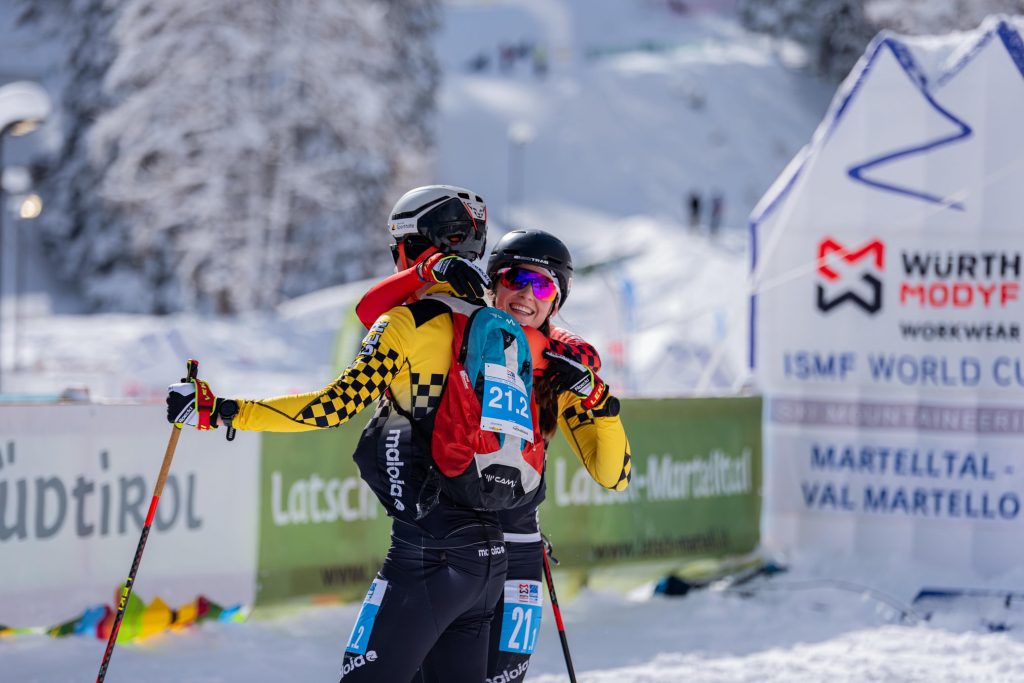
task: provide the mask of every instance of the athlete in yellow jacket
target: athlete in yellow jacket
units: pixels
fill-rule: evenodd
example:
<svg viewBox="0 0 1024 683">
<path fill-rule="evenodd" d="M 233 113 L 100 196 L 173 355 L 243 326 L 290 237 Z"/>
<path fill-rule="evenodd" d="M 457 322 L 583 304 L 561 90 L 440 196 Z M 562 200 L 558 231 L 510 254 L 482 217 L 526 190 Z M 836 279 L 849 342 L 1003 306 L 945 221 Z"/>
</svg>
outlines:
<svg viewBox="0 0 1024 683">
<path fill-rule="evenodd" d="M 418 504 L 430 471 L 429 441 L 424 444 L 418 423 L 436 410 L 451 365 L 452 318 L 447 307 L 437 301 L 426 300 L 392 308 L 374 323 L 354 361 L 331 384 L 316 392 L 259 400 L 216 400 L 213 422 L 228 421 L 237 429 L 260 431 L 301 431 L 338 426 L 375 401 L 377 406 L 360 439 L 355 456 L 360 473 L 393 518 L 391 547 L 376 579 L 372 583 L 343 654 L 341 677 L 344 681 L 409 681 L 421 669 L 424 681 L 479 683 L 485 678 L 488 627 L 501 592 L 507 568 L 506 552 L 496 513 L 457 506 L 441 494 L 436 503 L 419 515 Z M 407 192 L 394 207 L 388 227 L 396 239 L 396 263 L 402 267 L 429 247 L 475 259 L 483 252 L 486 232 L 486 207 L 477 194 L 461 188 L 432 186 Z M 171 386 L 168 396 L 168 419 L 195 424 L 193 384 Z"/>
</svg>

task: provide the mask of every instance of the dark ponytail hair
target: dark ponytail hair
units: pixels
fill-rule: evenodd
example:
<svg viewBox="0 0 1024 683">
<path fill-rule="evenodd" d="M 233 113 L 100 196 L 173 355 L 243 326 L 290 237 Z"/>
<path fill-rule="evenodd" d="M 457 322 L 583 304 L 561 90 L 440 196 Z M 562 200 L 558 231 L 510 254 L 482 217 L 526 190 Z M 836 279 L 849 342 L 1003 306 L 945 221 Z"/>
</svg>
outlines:
<svg viewBox="0 0 1024 683">
<path fill-rule="evenodd" d="M 534 392 L 539 412 L 539 423 L 542 436 L 546 446 L 550 441 L 557 430 L 558 422 L 558 393 L 546 371 L 540 376 L 534 378 Z M 546 338 L 550 336 L 550 317 L 538 328 Z"/>
</svg>

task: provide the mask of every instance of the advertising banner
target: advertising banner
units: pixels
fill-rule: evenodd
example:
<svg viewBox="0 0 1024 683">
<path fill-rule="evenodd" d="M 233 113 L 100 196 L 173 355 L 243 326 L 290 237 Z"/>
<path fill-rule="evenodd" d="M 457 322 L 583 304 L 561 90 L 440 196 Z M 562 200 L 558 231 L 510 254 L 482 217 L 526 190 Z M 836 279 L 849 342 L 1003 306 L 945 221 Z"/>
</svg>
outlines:
<svg viewBox="0 0 1024 683">
<path fill-rule="evenodd" d="M 389 547 L 391 522 L 370 489 L 361 479 L 352 456 L 365 421 L 360 417 L 335 429 L 289 434 L 264 434 L 262 448 L 260 531 L 257 603 L 265 604 L 298 596 L 333 594 L 354 600 L 362 598 L 380 566 Z"/>
<path fill-rule="evenodd" d="M 766 439 L 777 456 L 765 478 L 765 499 L 771 501 L 771 543 L 791 547 L 811 546 L 826 550 L 881 554 L 893 560 L 906 560 L 951 571 L 984 574 L 1021 565 L 1024 553 L 1016 540 L 1024 530 L 1021 505 L 1024 494 L 1024 469 L 1021 465 L 1021 441 L 1024 436 L 1024 406 L 1013 408 L 919 405 L 879 402 L 776 398 L 766 401 Z"/>
<path fill-rule="evenodd" d="M 593 481 L 561 436 L 556 436 L 549 450 L 546 474 L 547 497 L 541 508 L 542 531 L 554 542 L 562 568 L 573 569 L 634 560 L 715 557 L 751 552 L 759 542 L 761 495 L 761 403 L 760 398 L 720 398 L 712 399 L 634 399 L 622 401 L 622 417 L 630 441 L 632 460 L 632 480 L 625 492 L 608 491 Z"/>
<path fill-rule="evenodd" d="M 379 568 L 389 544 L 390 520 L 359 475 L 351 457 L 362 426 L 358 422 L 336 429 L 296 434 L 238 434 L 235 442 L 225 442 L 221 432 L 199 433 L 189 429 L 180 438 L 134 590 L 147 601 L 158 596 L 173 607 L 204 595 L 222 604 L 267 604 L 302 596 L 330 595 L 359 600 Z M 131 565 L 169 434 L 162 406 L 4 406 L 0 420 L 0 625 L 52 625 L 99 603 L 109 604 Z M 760 399 L 623 400 L 623 414 L 632 446 L 633 480 L 626 493 L 609 492 L 593 482 L 559 435 L 549 452 L 547 500 L 542 509 L 543 528 L 556 540 L 563 566 L 584 569 L 628 560 L 719 556 L 748 552 L 758 544 L 760 500 Z"/>
<path fill-rule="evenodd" d="M 563 567 L 576 569 L 645 559 L 715 557 L 748 552 L 758 545 L 761 501 L 761 401 L 757 398 L 622 400 L 622 414 L 631 444 L 633 471 L 631 486 L 623 493 L 608 491 L 592 480 L 559 434 L 549 449 L 547 469 L 547 498 L 541 508 L 542 527 L 555 543 Z M 389 546 L 390 522 L 368 487 L 361 480 L 351 457 L 363 424 L 358 420 L 336 429 L 296 434 L 264 434 L 262 462 L 258 601 L 263 604 L 298 596 L 328 593 L 361 600 L 379 567 Z"/>
<path fill-rule="evenodd" d="M 752 299 L 751 361 L 766 400 L 766 542 L 784 548 L 807 546 L 883 552 L 910 538 L 914 556 L 940 559 L 987 573 L 1007 568 L 1014 554 L 987 546 L 1019 532 L 1016 498 L 1004 495 L 1016 488 L 1020 409 L 1024 404 L 1024 294 L 1024 217 L 1019 208 L 1024 169 L 1018 150 L 1024 148 L 1024 47 L 1018 22 L 994 17 L 975 32 L 928 40 L 880 35 L 844 83 L 810 146 L 794 161 L 757 208 L 753 218 L 755 295 Z M 947 534 L 965 534 L 971 541 L 947 552 L 934 546 Z"/>
<path fill-rule="evenodd" d="M 11 626 L 48 626 L 81 613 L 83 608 L 103 603 L 112 604 L 115 592 L 130 570 L 170 434 L 163 406 L 56 405 L 52 406 L 5 406 L 0 412 L 0 623 Z M 252 603 L 255 591 L 257 515 L 258 437 L 241 434 L 230 444 L 218 433 L 201 434 L 187 429 L 179 441 L 134 587 L 135 593 L 148 601 L 158 596 L 173 607 L 204 595 L 222 604 Z"/>
</svg>

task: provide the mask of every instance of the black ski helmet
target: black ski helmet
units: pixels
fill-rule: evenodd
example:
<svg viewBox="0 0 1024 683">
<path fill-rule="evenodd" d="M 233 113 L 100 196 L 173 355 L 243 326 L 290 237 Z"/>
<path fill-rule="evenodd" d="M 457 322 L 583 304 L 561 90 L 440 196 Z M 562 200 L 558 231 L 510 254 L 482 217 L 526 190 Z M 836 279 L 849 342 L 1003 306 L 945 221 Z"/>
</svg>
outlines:
<svg viewBox="0 0 1024 683">
<path fill-rule="evenodd" d="M 571 254 L 563 242 L 550 233 L 540 230 L 517 229 L 506 234 L 500 239 L 491 252 L 487 266 L 488 276 L 494 281 L 499 270 L 516 265 L 527 264 L 541 267 L 551 272 L 555 277 L 560 290 L 559 307 L 563 306 L 571 288 L 573 271 Z"/>
<path fill-rule="evenodd" d="M 407 255 L 415 261 L 430 245 L 447 254 L 456 254 L 470 260 L 481 258 L 484 252 L 487 228 L 487 210 L 483 199 L 477 194 L 464 188 L 446 185 L 431 185 L 416 188 L 405 193 L 392 208 L 388 225 L 389 232 L 396 242 L 392 246 L 393 255 L 397 262 L 397 244 L 404 242 Z"/>
</svg>

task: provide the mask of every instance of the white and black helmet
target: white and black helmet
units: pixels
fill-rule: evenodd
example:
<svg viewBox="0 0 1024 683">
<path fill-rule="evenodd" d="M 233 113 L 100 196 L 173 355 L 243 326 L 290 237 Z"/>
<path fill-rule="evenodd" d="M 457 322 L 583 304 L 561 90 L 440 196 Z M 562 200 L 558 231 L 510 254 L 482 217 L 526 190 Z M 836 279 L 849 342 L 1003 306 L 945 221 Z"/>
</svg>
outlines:
<svg viewBox="0 0 1024 683">
<path fill-rule="evenodd" d="M 398 255 L 397 247 L 402 242 L 407 259 L 413 261 L 431 246 L 444 253 L 455 254 L 470 260 L 481 258 L 485 248 L 487 229 L 487 209 L 484 200 L 476 193 L 461 187 L 445 185 L 430 185 L 413 189 L 403 195 L 392 208 L 388 225 L 389 232 L 395 241 L 392 251 L 397 263 Z"/>
</svg>

